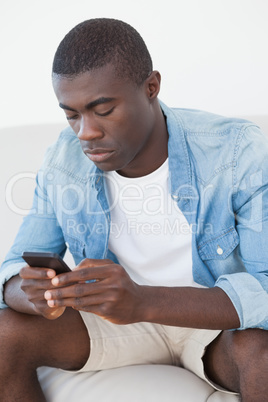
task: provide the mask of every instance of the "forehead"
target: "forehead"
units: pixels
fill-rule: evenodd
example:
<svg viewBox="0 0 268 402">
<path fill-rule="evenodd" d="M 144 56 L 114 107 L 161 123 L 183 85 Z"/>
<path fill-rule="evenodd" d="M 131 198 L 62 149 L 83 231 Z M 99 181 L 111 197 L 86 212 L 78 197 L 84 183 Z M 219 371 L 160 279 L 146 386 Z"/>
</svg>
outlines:
<svg viewBox="0 0 268 402">
<path fill-rule="evenodd" d="M 124 79 L 121 79 L 116 75 L 112 66 L 108 65 L 107 66 L 77 75 L 73 77 L 67 77 L 53 74 L 52 79 L 53 87 L 56 95 L 59 101 L 65 103 L 69 101 L 75 101 L 76 99 L 85 100 L 88 102 L 99 97 L 120 97 L 129 93 L 134 89 L 135 85 Z"/>
</svg>

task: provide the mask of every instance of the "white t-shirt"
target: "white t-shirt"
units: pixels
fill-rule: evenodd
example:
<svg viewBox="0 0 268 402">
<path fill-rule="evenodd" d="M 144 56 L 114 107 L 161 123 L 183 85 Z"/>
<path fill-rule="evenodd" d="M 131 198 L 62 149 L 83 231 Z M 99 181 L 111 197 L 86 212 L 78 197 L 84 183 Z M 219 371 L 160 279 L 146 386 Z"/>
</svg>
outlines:
<svg viewBox="0 0 268 402">
<path fill-rule="evenodd" d="M 132 279 L 139 284 L 147 285 L 174 286 L 200 286 L 194 282 L 192 274 L 192 237 L 191 228 L 187 221 L 168 191 L 168 158 L 163 165 L 150 174 L 142 177 L 132 178 L 123 177 L 114 171 L 106 173 L 106 190 L 111 212 L 111 228 L 109 240 L 109 248 L 117 257 L 120 263 L 126 270 Z"/>
</svg>

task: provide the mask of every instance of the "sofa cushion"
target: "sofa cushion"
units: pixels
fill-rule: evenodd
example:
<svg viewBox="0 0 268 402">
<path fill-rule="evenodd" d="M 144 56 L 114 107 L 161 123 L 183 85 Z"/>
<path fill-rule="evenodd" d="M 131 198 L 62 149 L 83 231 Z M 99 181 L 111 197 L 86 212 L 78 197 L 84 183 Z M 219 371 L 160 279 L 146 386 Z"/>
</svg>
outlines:
<svg viewBox="0 0 268 402">
<path fill-rule="evenodd" d="M 39 368 L 39 378 L 43 388 L 46 397 L 49 402 L 72 402 L 76 401 L 83 402 L 97 401 L 104 402 L 147 402 L 151 401 L 158 402 L 172 402 L 176 401 L 187 402 L 205 402 L 214 391 L 208 384 L 193 374 L 186 370 L 178 367 L 163 365 L 137 365 L 96 372 L 74 374 L 55 369 L 47 368 Z"/>
</svg>

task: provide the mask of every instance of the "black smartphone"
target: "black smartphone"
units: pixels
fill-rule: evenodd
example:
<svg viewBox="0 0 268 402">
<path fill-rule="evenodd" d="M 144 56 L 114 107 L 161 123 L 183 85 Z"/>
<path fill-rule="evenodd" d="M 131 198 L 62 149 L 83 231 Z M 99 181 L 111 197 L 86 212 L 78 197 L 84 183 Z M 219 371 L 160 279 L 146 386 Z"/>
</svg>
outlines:
<svg viewBox="0 0 268 402">
<path fill-rule="evenodd" d="M 71 271 L 71 270 L 68 266 L 63 260 L 57 253 L 45 252 L 24 252 L 22 256 L 22 257 L 29 266 L 35 267 L 39 267 L 50 268 L 56 271 L 57 275 L 58 274 Z"/>
</svg>

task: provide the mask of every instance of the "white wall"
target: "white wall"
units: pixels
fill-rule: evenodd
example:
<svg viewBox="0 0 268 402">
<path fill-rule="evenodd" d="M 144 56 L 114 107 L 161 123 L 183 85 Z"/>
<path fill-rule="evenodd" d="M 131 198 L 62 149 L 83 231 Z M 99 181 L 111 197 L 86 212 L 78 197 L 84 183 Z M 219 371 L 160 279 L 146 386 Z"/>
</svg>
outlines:
<svg viewBox="0 0 268 402">
<path fill-rule="evenodd" d="M 0 98 L 0 128 L 12 125 L 30 124 L 64 121 L 64 117 L 57 104 L 51 85 L 50 73 L 53 56 L 58 44 L 65 34 L 76 24 L 86 19 L 96 17 L 111 17 L 121 19 L 131 24 L 140 32 L 148 46 L 154 61 L 154 67 L 162 73 L 162 87 L 160 98 L 170 106 L 197 108 L 223 114 L 236 115 L 253 114 L 268 114 L 268 95 L 268 53 L 267 49 L 268 31 L 268 0 L 115 0 L 25 0 L 1 0 L 0 11 L 0 47 L 1 51 Z"/>
</svg>

